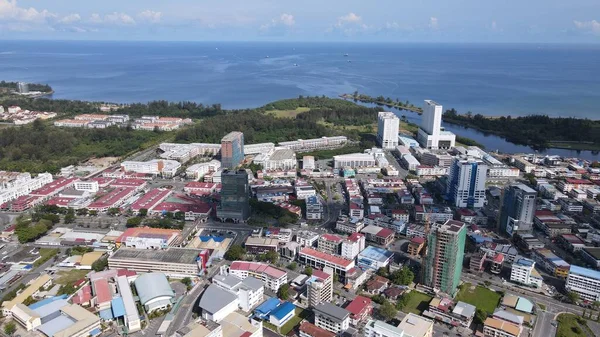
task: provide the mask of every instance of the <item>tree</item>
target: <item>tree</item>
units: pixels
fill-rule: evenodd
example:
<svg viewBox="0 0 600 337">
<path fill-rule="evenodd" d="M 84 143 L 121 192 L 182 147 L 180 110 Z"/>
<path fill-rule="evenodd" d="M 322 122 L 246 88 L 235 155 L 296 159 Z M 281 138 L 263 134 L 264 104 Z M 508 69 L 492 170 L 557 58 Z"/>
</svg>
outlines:
<svg viewBox="0 0 600 337">
<path fill-rule="evenodd" d="M 90 210 L 89 213 L 90 216 L 96 216 L 98 215 L 98 211 L 96 210 Z"/>
<path fill-rule="evenodd" d="M 141 208 L 138 213 L 139 213 L 139 216 L 143 217 L 147 216 L 148 212 L 148 209 L 144 208 Z"/>
<path fill-rule="evenodd" d="M 293 271 L 296 270 L 297 266 L 297 263 L 295 262 L 290 262 L 292 263 L 288 264 L 286 268 Z"/>
<path fill-rule="evenodd" d="M 386 301 L 380 306 L 379 310 L 379 314 L 387 321 L 391 320 L 391 319 L 395 318 L 398 312 L 394 306 L 390 303 L 390 302 Z"/>
<path fill-rule="evenodd" d="M 578 301 L 580 297 L 578 293 L 571 291 L 570 290 L 567 294 L 568 301 L 574 304 Z"/>
<path fill-rule="evenodd" d="M 265 259 L 271 263 L 271 264 L 275 264 L 278 260 L 279 258 L 279 254 L 278 254 L 274 251 L 270 251 L 265 254 Z"/>
<path fill-rule="evenodd" d="M 246 252 L 244 248 L 239 245 L 234 245 L 229 248 L 229 250 L 225 253 L 224 258 L 227 260 L 231 261 L 240 260 L 245 256 Z"/>
<path fill-rule="evenodd" d="M 376 274 L 380 276 L 385 277 L 387 278 L 388 276 L 388 271 L 386 267 L 382 267 L 377 270 Z"/>
<path fill-rule="evenodd" d="M 277 294 L 278 297 L 283 300 L 287 300 L 289 297 L 289 284 L 285 283 L 287 284 L 284 284 L 278 289 Z"/>
<path fill-rule="evenodd" d="M 483 324 L 483 322 L 487 319 L 488 315 L 488 314 L 485 310 L 481 309 L 476 309 L 475 318 L 475 322 L 478 324 Z"/>
<path fill-rule="evenodd" d="M 65 215 L 64 219 L 64 223 L 66 224 L 70 224 L 74 222 L 75 220 L 75 216 L 76 215 L 69 213 Z"/>
<path fill-rule="evenodd" d="M 17 331 L 16 324 L 12 321 L 10 321 L 4 325 L 4 333 L 10 336 L 11 336 Z"/>
<path fill-rule="evenodd" d="M 186 285 L 187 290 L 191 289 L 192 285 L 192 281 L 190 277 L 186 277 L 182 279 L 181 280 L 181 284 L 182 282 L 185 286 Z"/>
<path fill-rule="evenodd" d="M 103 257 L 93 262 L 92 267 L 93 270 L 99 272 L 99 271 L 103 271 L 108 265 L 108 259 L 105 257 Z"/>
<path fill-rule="evenodd" d="M 334 274 L 333 277 L 333 282 L 338 282 L 339 280 L 339 276 L 338 274 Z"/>
<path fill-rule="evenodd" d="M 378 304 L 383 305 L 386 301 L 386 300 L 382 295 L 378 294 L 375 295 L 371 297 L 372 301 Z"/>
<path fill-rule="evenodd" d="M 133 217 L 128 219 L 127 218 L 126 227 L 130 228 L 133 227 L 138 227 L 140 226 L 142 222 L 142 218 L 140 217 Z"/>
<path fill-rule="evenodd" d="M 309 266 L 307 266 L 304 271 L 304 275 L 305 274 L 309 276 L 312 276 L 313 272 L 313 269 Z"/>
<path fill-rule="evenodd" d="M 185 220 L 185 213 L 180 211 L 176 212 L 175 211 L 174 218 L 174 219 L 179 220 Z"/>
<path fill-rule="evenodd" d="M 77 215 L 82 216 L 88 215 L 89 211 L 87 208 L 81 208 L 83 209 L 78 209 L 76 212 Z"/>
<path fill-rule="evenodd" d="M 120 213 L 120 209 L 118 208 L 110 208 L 107 210 L 107 214 L 112 216 L 116 215 Z"/>
<path fill-rule="evenodd" d="M 412 283 L 414 279 L 414 273 L 406 266 L 405 266 L 400 269 L 395 271 L 390 275 L 390 279 L 394 284 L 403 285 L 408 285 Z"/>
</svg>

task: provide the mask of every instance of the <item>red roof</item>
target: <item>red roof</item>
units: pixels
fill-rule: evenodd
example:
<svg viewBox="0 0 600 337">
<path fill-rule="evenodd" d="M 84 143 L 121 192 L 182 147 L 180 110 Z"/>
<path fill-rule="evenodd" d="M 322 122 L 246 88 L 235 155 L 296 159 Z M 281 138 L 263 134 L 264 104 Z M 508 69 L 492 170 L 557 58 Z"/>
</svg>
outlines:
<svg viewBox="0 0 600 337">
<path fill-rule="evenodd" d="M 166 189 L 153 189 L 141 197 L 137 200 L 131 205 L 131 210 L 138 211 L 143 208 L 147 209 L 151 209 L 156 204 L 166 198 L 173 191 Z"/>
<path fill-rule="evenodd" d="M 185 188 L 196 189 L 211 189 L 216 187 L 217 185 L 216 183 L 198 182 L 189 182 L 183 187 Z"/>
<path fill-rule="evenodd" d="M 415 237 L 411 239 L 411 242 L 414 243 L 419 244 L 423 244 L 425 241 L 426 240 L 422 237 Z"/>
<path fill-rule="evenodd" d="M 344 258 L 321 252 L 311 248 L 305 247 L 298 253 L 303 254 L 318 259 L 324 260 L 336 265 L 346 268 L 354 262 Z"/>
<path fill-rule="evenodd" d="M 392 209 L 392 214 L 408 214 L 408 211 L 401 209 L 394 209 L 393 211 Z"/>
<path fill-rule="evenodd" d="M 493 260 L 496 263 L 502 263 L 504 260 L 504 255 L 501 253 L 500 253 L 496 255 Z"/>
<path fill-rule="evenodd" d="M 357 296 L 345 309 L 355 316 L 358 316 L 364 313 L 364 311 L 368 309 L 371 304 L 372 300 L 369 298 L 362 296 Z"/>
<path fill-rule="evenodd" d="M 179 212 L 186 212 L 184 213 L 190 212 L 200 214 L 208 214 L 211 210 L 211 205 L 198 201 L 197 203 L 193 204 L 182 203 L 168 202 L 162 202 L 155 206 L 154 209 L 156 211 Z"/>
<path fill-rule="evenodd" d="M 567 183 L 574 184 L 585 184 L 589 185 L 594 184 L 590 181 L 585 179 L 583 179 L 567 178 L 566 181 Z"/>
<path fill-rule="evenodd" d="M 458 214 L 462 216 L 475 216 L 477 213 L 474 211 L 470 209 L 465 208 L 461 208 L 457 210 Z"/>
<path fill-rule="evenodd" d="M 124 269 L 118 269 L 117 272 L 117 276 L 122 276 L 131 277 L 137 275 L 137 272 L 132 270 Z"/>
<path fill-rule="evenodd" d="M 30 195 L 39 196 L 46 196 L 51 195 L 60 191 L 73 184 L 78 178 L 70 178 L 68 179 L 64 178 L 60 178 L 43 186 L 40 188 L 31 192 Z"/>
<path fill-rule="evenodd" d="M 350 204 L 350 209 L 362 209 L 362 208 L 359 204 L 352 202 Z"/>
<path fill-rule="evenodd" d="M 316 326 L 316 325 L 312 324 L 307 321 L 303 321 L 299 329 L 302 332 L 310 336 L 315 337 L 335 337 L 336 335 L 335 333 L 328 331 Z"/>
<path fill-rule="evenodd" d="M 287 274 L 287 272 L 271 266 L 267 264 L 254 262 L 234 261 L 230 266 L 230 270 L 241 270 L 252 271 L 250 272 L 265 274 L 273 278 L 279 279 L 280 278 Z"/>
<path fill-rule="evenodd" d="M 78 291 L 72 298 L 72 302 L 75 304 L 81 304 L 86 303 L 90 301 L 92 297 L 91 292 L 91 288 L 88 284 L 88 286 L 85 286 Z"/>
<path fill-rule="evenodd" d="M 133 187 L 140 187 L 145 185 L 147 181 L 140 179 L 116 179 L 115 181 L 111 183 L 112 186 Z"/>
<path fill-rule="evenodd" d="M 342 242 L 343 240 L 342 238 L 336 235 L 332 234 L 324 234 L 320 237 L 328 241 L 338 242 Z"/>
<path fill-rule="evenodd" d="M 387 228 L 383 228 L 383 229 L 379 231 L 376 235 L 378 237 L 386 238 L 390 236 L 392 236 L 396 233 L 392 230 Z"/>
<path fill-rule="evenodd" d="M 93 209 L 93 208 L 112 207 L 116 204 L 124 199 L 128 195 L 134 190 L 130 187 L 120 187 L 103 196 L 88 206 L 88 208 Z"/>
<path fill-rule="evenodd" d="M 106 279 L 98 279 L 93 282 L 93 286 L 97 299 L 97 303 L 104 303 L 109 302 L 112 300 L 112 296 L 108 282 Z"/>
<path fill-rule="evenodd" d="M 329 274 L 321 270 L 314 270 L 312 276 L 318 278 L 323 281 L 329 278 L 330 276 Z"/>
<path fill-rule="evenodd" d="M 360 238 L 365 236 L 364 234 L 355 232 L 356 233 L 352 233 L 349 237 L 348 235 L 348 240 L 355 242 L 359 241 Z"/>
</svg>

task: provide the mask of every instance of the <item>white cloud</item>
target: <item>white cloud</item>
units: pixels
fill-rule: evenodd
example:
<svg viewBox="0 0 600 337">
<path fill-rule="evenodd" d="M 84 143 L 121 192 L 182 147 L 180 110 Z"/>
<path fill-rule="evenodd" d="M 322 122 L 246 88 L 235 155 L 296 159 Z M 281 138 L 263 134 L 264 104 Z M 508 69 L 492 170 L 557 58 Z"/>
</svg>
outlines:
<svg viewBox="0 0 600 337">
<path fill-rule="evenodd" d="M 146 10 L 138 14 L 138 18 L 139 18 L 144 21 L 147 21 L 153 23 L 157 23 L 161 21 L 162 16 L 162 12 L 158 12 L 150 10 Z"/>
<path fill-rule="evenodd" d="M 296 22 L 295 23 L 295 19 L 293 15 L 287 13 L 283 13 L 279 18 L 273 19 L 269 23 L 261 25 L 260 28 L 261 31 L 265 32 L 277 27 L 285 27 L 290 28 L 294 26 Z"/>
<path fill-rule="evenodd" d="M 113 12 L 113 13 L 105 15 L 104 20 L 106 23 L 110 23 L 128 25 L 133 25 L 136 23 L 134 19 L 130 16 L 128 14 L 117 12 Z"/>
<path fill-rule="evenodd" d="M 429 28 L 433 30 L 437 30 L 439 27 L 439 22 L 437 17 L 430 17 L 429 24 Z"/>
<path fill-rule="evenodd" d="M 585 21 L 580 21 L 574 20 L 574 25 L 579 29 L 585 31 L 590 32 L 594 34 L 600 35 L 600 22 L 596 21 L 597 20 Z"/>
<path fill-rule="evenodd" d="M 362 17 L 352 12 L 346 15 L 339 17 L 335 25 L 331 27 L 326 30 L 328 32 L 339 31 L 348 36 L 353 35 L 367 31 L 371 28 L 363 22 Z"/>
<path fill-rule="evenodd" d="M 57 15 L 46 10 L 38 10 L 32 7 L 27 8 L 19 7 L 16 0 L 0 0 L 0 19 L 8 21 L 16 21 L 25 22 L 42 23 L 49 19 L 55 19 Z"/>
<path fill-rule="evenodd" d="M 102 23 L 103 21 L 102 17 L 98 14 L 96 13 L 92 13 L 90 17 L 89 22 L 94 23 Z"/>
<path fill-rule="evenodd" d="M 339 17 L 336 26 L 340 27 L 348 23 L 354 23 L 359 24 L 363 21 L 362 20 L 361 16 L 358 15 L 352 12 L 344 16 Z"/>
<path fill-rule="evenodd" d="M 58 22 L 64 24 L 70 24 L 81 21 L 81 17 L 79 14 L 75 13 L 76 14 L 71 14 L 64 17 L 59 20 Z"/>
</svg>

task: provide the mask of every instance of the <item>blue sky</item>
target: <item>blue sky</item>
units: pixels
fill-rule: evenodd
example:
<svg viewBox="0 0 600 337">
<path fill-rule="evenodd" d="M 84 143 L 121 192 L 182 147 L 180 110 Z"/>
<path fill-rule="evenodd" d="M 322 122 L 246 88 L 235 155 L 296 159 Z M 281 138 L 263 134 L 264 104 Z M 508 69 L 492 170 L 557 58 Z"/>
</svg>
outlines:
<svg viewBox="0 0 600 337">
<path fill-rule="evenodd" d="M 154 40 L 287 41 L 467 42 L 600 42 L 600 0 L 394 0 L 138 0 L 0 0 L 0 39 Z"/>
</svg>

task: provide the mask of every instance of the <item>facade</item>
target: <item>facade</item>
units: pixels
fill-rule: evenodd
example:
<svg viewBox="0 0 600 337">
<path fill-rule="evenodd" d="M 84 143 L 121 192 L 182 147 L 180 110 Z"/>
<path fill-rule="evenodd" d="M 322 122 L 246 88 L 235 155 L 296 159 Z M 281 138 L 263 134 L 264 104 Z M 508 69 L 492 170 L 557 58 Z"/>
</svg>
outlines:
<svg viewBox="0 0 600 337">
<path fill-rule="evenodd" d="M 235 294 L 238 300 L 238 307 L 245 312 L 249 312 L 261 302 L 263 301 L 264 289 L 263 282 L 253 277 L 248 277 L 242 280 L 233 275 L 215 275 L 212 280 L 213 284 L 233 294 Z"/>
<path fill-rule="evenodd" d="M 499 223 L 500 231 L 511 236 L 515 233 L 525 232 L 531 232 L 536 208 L 536 202 L 537 192 L 524 184 L 515 184 L 505 187 L 500 213 L 500 219 Z"/>
<path fill-rule="evenodd" d="M 372 313 L 373 306 L 370 298 L 359 295 L 351 302 L 344 308 L 350 312 L 351 325 L 357 326 L 361 322 L 366 320 Z"/>
<path fill-rule="evenodd" d="M 378 112 L 378 126 L 377 139 L 382 148 L 387 149 L 394 149 L 397 145 L 398 147 L 399 120 L 397 116 L 392 112 Z"/>
<path fill-rule="evenodd" d="M 244 136 L 242 132 L 232 132 L 222 138 L 221 143 L 221 163 L 223 168 L 231 169 L 235 169 L 242 162 L 244 158 Z"/>
<path fill-rule="evenodd" d="M 263 282 L 267 288 L 275 292 L 279 289 L 279 287 L 288 282 L 287 272 L 283 270 L 273 267 L 268 264 L 255 262 L 233 261 L 229 267 L 228 273 L 242 279 L 249 277 L 253 277 Z"/>
<path fill-rule="evenodd" d="M 532 252 L 532 256 L 533 260 L 549 273 L 559 278 L 565 279 L 569 274 L 570 269 L 570 265 L 565 261 L 556 255 L 551 251 L 545 248 L 535 249 Z"/>
<path fill-rule="evenodd" d="M 427 239 L 427 252 L 425 260 L 423 283 L 427 286 L 441 291 L 450 295 L 454 295 L 460 282 L 464 253 L 467 229 L 466 225 L 461 222 L 453 220 L 449 220 L 443 225 L 437 224 L 433 224 Z"/>
<path fill-rule="evenodd" d="M 332 234 L 327 234 L 327 233 L 320 236 L 318 240 L 318 249 L 323 252 L 336 255 L 340 253 L 341 246 L 343 241 L 342 237 Z"/>
<path fill-rule="evenodd" d="M 338 275 L 341 282 L 345 281 L 346 273 L 355 266 L 355 261 L 336 256 L 315 250 L 315 249 L 305 247 L 299 251 L 298 258 L 299 262 L 303 264 L 317 269 L 332 268 L 333 272 Z"/>
<path fill-rule="evenodd" d="M 430 100 L 425 100 L 422 116 L 422 122 L 418 130 L 417 139 L 423 148 L 430 149 L 447 149 L 455 146 L 455 139 L 456 137 L 453 133 L 443 130 L 441 126 L 443 110 L 443 107 L 435 102 Z"/>
<path fill-rule="evenodd" d="M 309 139 L 305 140 L 301 139 L 294 141 L 279 142 L 278 146 L 288 148 L 298 152 L 305 152 L 313 150 L 322 149 L 334 148 L 344 146 L 347 142 L 347 137 L 343 136 L 336 136 L 332 137 L 325 137 L 313 139 Z"/>
<path fill-rule="evenodd" d="M 296 237 L 295 239 L 301 246 L 306 247 L 311 247 L 315 245 L 319 238 L 319 234 L 315 232 L 307 231 L 300 231 L 296 233 Z"/>
<path fill-rule="evenodd" d="M 315 324 L 316 326 L 331 332 L 338 334 L 348 329 L 350 324 L 350 313 L 346 310 L 329 303 L 325 302 L 320 304 L 313 308 L 313 310 L 315 317 Z"/>
<path fill-rule="evenodd" d="M 365 249 L 365 242 L 366 240 L 364 235 L 360 233 L 353 233 L 347 238 L 342 242 L 341 251 L 341 256 L 347 259 L 352 260 L 363 250 Z"/>
<path fill-rule="evenodd" d="M 318 220 L 322 219 L 323 215 L 323 206 L 318 197 L 316 196 L 311 196 L 307 198 L 306 199 L 306 219 L 309 220 Z"/>
<path fill-rule="evenodd" d="M 519 258 L 512 264 L 511 271 L 510 281 L 538 288 L 541 288 L 543 279 L 539 273 L 535 269 L 535 261 L 525 258 Z"/>
<path fill-rule="evenodd" d="M 487 166 L 482 160 L 473 158 L 463 157 L 454 159 L 449 171 L 447 183 L 447 198 L 457 207 L 481 208 L 485 205 L 486 199 L 486 192 Z"/>
<path fill-rule="evenodd" d="M 582 300 L 593 302 L 600 301 L 600 272 L 595 270 L 585 268 L 573 265 L 571 264 L 565 287 L 567 291 L 572 291 L 578 294 Z"/>
<path fill-rule="evenodd" d="M 239 170 L 235 171 L 223 171 L 221 178 L 222 179 L 221 200 L 219 207 L 217 210 L 217 216 L 223 221 L 231 218 L 235 222 L 243 221 L 247 220 L 250 214 L 250 208 L 249 204 L 250 190 L 248 180 L 248 173 L 244 170 Z"/>
<path fill-rule="evenodd" d="M 308 307 L 314 307 L 321 303 L 328 302 L 332 301 L 333 295 L 333 279 L 332 275 L 328 273 L 321 270 L 314 270 L 313 273 L 306 282 L 307 288 Z"/>
<path fill-rule="evenodd" d="M 196 277 L 200 272 L 201 268 L 200 261 L 197 259 L 200 253 L 200 250 L 180 248 L 171 248 L 163 250 L 156 250 L 120 248 L 108 258 L 108 263 L 109 269 L 126 269 L 141 272 L 160 272 L 172 277 Z"/>
<path fill-rule="evenodd" d="M 196 164 L 189 166 L 186 170 L 186 177 L 191 178 L 195 180 L 199 180 L 203 178 L 206 174 L 217 171 L 221 169 L 221 163 L 217 160 L 210 160 L 212 161 L 201 163 Z"/>
<path fill-rule="evenodd" d="M 156 176 L 160 175 L 164 178 L 170 178 L 174 176 L 182 165 L 178 162 L 173 160 L 167 160 L 159 159 L 157 160 L 152 160 L 144 162 L 134 161 L 125 161 L 121 163 L 121 167 L 123 171 L 129 172 L 133 172 L 137 173 L 148 174 Z"/>
<path fill-rule="evenodd" d="M 354 153 L 352 154 L 339 155 L 333 157 L 334 161 L 334 169 L 355 168 L 372 167 L 376 167 L 376 160 L 372 154 L 364 153 Z"/>
</svg>

